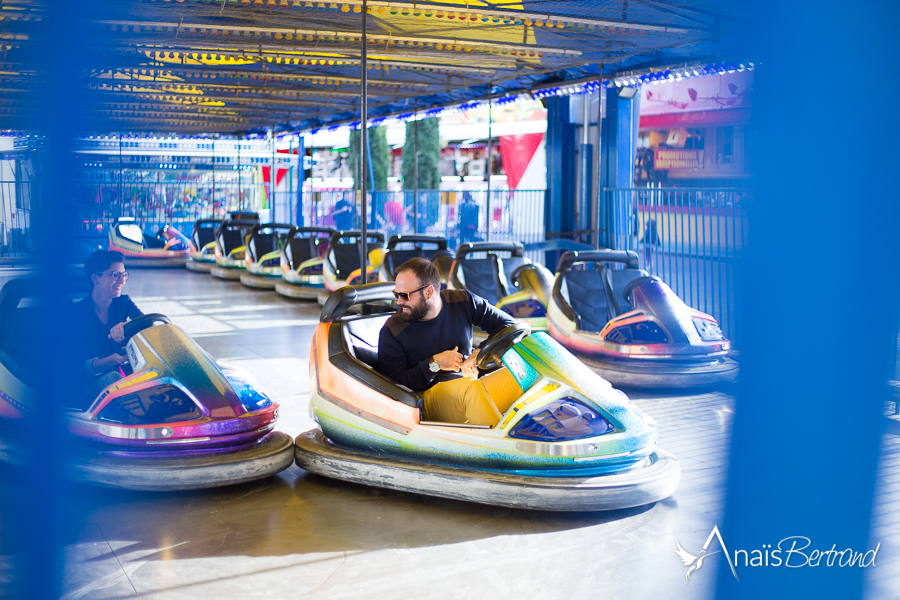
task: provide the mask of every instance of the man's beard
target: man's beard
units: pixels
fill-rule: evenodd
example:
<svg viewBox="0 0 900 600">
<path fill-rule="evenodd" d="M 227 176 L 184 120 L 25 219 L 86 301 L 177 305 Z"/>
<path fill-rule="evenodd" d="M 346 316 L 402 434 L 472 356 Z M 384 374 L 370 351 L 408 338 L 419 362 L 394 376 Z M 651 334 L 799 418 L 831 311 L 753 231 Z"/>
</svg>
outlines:
<svg viewBox="0 0 900 600">
<path fill-rule="evenodd" d="M 409 307 L 410 311 L 409 313 L 404 312 L 401 307 L 400 315 L 402 320 L 406 322 L 412 322 L 421 320 L 428 314 L 428 306 L 424 301 Z"/>
</svg>

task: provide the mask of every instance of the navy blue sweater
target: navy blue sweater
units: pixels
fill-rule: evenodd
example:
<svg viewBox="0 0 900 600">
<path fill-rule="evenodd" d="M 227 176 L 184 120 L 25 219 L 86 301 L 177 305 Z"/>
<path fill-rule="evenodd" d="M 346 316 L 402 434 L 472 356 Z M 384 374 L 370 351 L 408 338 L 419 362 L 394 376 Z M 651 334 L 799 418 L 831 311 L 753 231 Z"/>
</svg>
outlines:
<svg viewBox="0 0 900 600">
<path fill-rule="evenodd" d="M 474 325 L 491 334 L 515 323 L 511 316 L 495 307 L 482 298 L 464 290 L 441 290 L 443 306 L 438 316 L 431 320 L 408 322 L 402 320 L 399 313 L 392 315 L 384 325 L 379 335 L 378 357 L 379 371 L 403 385 L 415 391 L 423 391 L 442 381 L 461 377 L 461 373 L 441 371 L 434 373 L 430 371 L 429 364 L 433 355 L 458 347 L 457 351 L 465 357 L 472 352 L 471 341 Z"/>
</svg>

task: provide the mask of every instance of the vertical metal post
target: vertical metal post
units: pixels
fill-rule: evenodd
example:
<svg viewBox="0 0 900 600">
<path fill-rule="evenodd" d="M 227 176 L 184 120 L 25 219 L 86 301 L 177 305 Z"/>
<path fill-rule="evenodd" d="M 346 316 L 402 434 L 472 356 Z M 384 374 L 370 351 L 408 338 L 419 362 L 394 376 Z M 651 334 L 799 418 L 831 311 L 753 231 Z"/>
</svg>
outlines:
<svg viewBox="0 0 900 600">
<path fill-rule="evenodd" d="M 596 189 L 593 193 L 591 199 L 591 218 L 589 228 L 591 231 L 591 245 L 598 249 L 600 243 L 599 228 L 601 197 L 603 190 L 600 184 L 602 177 L 600 173 L 600 161 L 602 141 L 602 116 L 603 94 L 602 87 L 598 89 L 598 104 L 597 119 L 598 133 L 597 137 L 598 143 L 597 151 L 592 165 L 592 173 L 597 173 L 597 180 L 592 176 L 592 181 L 596 184 Z"/>
<path fill-rule="evenodd" d="M 217 193 L 216 182 L 216 165 L 215 148 L 215 144 L 216 140 L 214 138 L 212 141 L 212 207 L 213 211 L 212 218 L 215 218 L 215 213 Z"/>
<path fill-rule="evenodd" d="M 414 104 L 414 138 L 413 143 L 414 183 L 414 233 L 418 234 L 419 197 L 418 166 L 418 149 L 417 145 L 418 141 L 418 135 L 417 131 L 418 127 L 417 98 Z"/>
<path fill-rule="evenodd" d="M 297 224 L 297 220 L 293 213 L 293 158 L 293 134 L 289 138 L 289 149 L 288 156 L 290 157 L 288 179 L 288 184 L 289 188 L 288 193 L 288 198 L 290 199 L 288 221 L 293 224 Z M 299 218 L 300 214 L 297 215 Z"/>
<path fill-rule="evenodd" d="M 581 175 L 578 201 L 574 203 L 574 230 L 580 232 L 585 230 L 584 216 L 589 210 L 589 200 L 591 196 L 593 172 L 593 146 L 589 143 L 590 113 L 590 103 L 591 93 L 587 92 L 582 95 L 583 106 L 582 115 L 582 142 L 580 150 Z M 582 241 L 583 232 L 577 234 L 578 241 Z"/>
<path fill-rule="evenodd" d="M 238 210 L 243 212 L 243 201 L 242 178 L 242 169 L 240 152 L 241 148 L 240 138 L 238 138 L 237 143 L 238 175 L 239 173 L 238 184 Z"/>
<path fill-rule="evenodd" d="M 275 151 L 275 136 L 274 131 L 275 127 L 273 123 L 272 137 L 271 138 L 272 162 L 270 172 L 270 182 L 269 180 L 270 192 L 269 206 L 270 212 L 270 222 L 276 222 L 280 221 L 276 218 L 275 203 L 275 187 L 277 180 L 276 174 Z"/>
<path fill-rule="evenodd" d="M 360 258 L 361 272 L 360 281 L 363 285 L 367 283 L 367 203 L 367 151 L 368 147 L 367 134 L 367 0 L 363 0 L 362 9 L 361 62 L 360 60 L 361 76 L 360 160 L 360 172 L 361 183 L 359 187 L 361 195 L 361 217 Z"/>
<path fill-rule="evenodd" d="M 488 118 L 489 116 L 488 131 L 487 172 L 487 183 L 486 222 L 486 241 L 490 241 L 491 225 L 491 186 L 492 164 L 492 98 L 489 92 Z"/>
<path fill-rule="evenodd" d="M 122 196 L 123 188 L 123 174 L 122 151 L 122 136 L 123 135 L 119 134 L 119 172 L 118 193 L 119 215 L 117 216 L 122 216 L 123 194 Z"/>
</svg>

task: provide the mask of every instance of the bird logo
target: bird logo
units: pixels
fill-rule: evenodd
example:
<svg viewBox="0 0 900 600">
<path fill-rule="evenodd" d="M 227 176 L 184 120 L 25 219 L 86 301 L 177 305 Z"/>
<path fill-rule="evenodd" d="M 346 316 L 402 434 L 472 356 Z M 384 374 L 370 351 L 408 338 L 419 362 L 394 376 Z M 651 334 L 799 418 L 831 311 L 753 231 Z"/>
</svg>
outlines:
<svg viewBox="0 0 900 600">
<path fill-rule="evenodd" d="M 708 552 L 705 549 L 701 550 L 699 556 L 694 556 L 682 548 L 679 542 L 676 542 L 677 547 L 675 552 L 682 561 L 684 565 L 690 567 L 686 574 L 686 584 L 688 583 L 691 573 L 699 569 L 702 565 L 703 558 L 722 551 Z"/>
</svg>

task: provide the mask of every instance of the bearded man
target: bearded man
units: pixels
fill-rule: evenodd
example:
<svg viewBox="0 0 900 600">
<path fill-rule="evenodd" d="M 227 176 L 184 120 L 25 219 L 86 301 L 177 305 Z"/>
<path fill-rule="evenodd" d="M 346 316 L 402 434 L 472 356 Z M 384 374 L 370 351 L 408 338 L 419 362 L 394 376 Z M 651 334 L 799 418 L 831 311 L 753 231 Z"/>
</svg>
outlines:
<svg viewBox="0 0 900 600">
<path fill-rule="evenodd" d="M 491 334 L 515 323 L 512 317 L 467 290 L 441 290 L 440 275 L 434 264 L 423 258 L 414 258 L 399 266 L 395 273 L 395 295 L 399 309 L 384 325 L 379 335 L 378 362 L 380 372 L 414 391 L 424 391 L 425 420 L 495 426 L 508 408 L 522 393 L 522 389 L 506 367 L 478 379 L 476 363 L 478 350 L 472 351 L 471 341 L 474 325 Z"/>
</svg>

